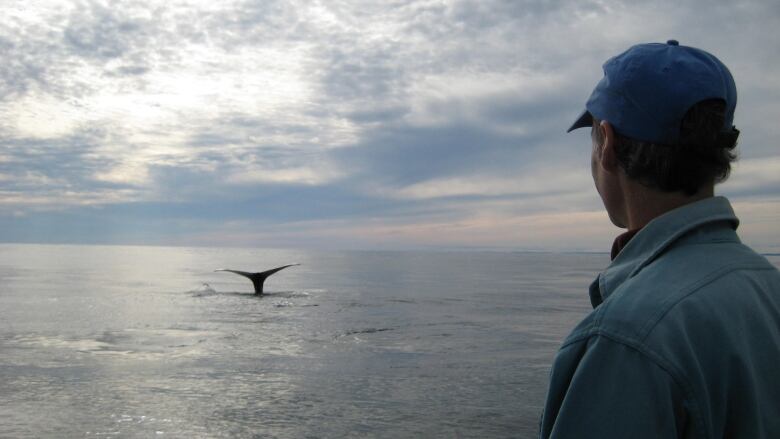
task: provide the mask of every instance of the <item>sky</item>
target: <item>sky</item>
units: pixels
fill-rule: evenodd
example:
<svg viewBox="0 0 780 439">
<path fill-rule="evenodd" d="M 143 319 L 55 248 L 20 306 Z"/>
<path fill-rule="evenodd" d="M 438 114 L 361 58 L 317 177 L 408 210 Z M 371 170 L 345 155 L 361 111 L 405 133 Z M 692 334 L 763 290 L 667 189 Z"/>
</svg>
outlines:
<svg viewBox="0 0 780 439">
<path fill-rule="evenodd" d="M 740 97 L 734 122 L 742 132 L 732 176 L 715 191 L 730 198 L 741 221 L 742 240 L 764 252 L 780 252 L 780 56 L 780 2 L 741 1 L 423 0 L 418 1 L 178 0 L 142 1 L 2 0 L 0 8 L 0 242 L 326 248 L 337 249 L 487 249 L 563 251 L 606 251 L 619 230 L 610 223 L 592 183 L 589 164 L 591 143 L 587 129 L 566 133 L 602 73 L 602 62 L 635 44 L 673 39 L 712 52 L 728 65 L 736 80 Z"/>
</svg>

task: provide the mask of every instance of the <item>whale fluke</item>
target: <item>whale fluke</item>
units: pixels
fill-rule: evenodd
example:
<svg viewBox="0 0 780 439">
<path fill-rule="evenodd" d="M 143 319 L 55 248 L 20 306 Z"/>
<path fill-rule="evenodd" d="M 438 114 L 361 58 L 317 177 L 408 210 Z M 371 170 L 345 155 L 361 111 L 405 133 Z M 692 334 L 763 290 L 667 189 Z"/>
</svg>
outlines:
<svg viewBox="0 0 780 439">
<path fill-rule="evenodd" d="M 283 269 L 293 266 L 302 265 L 297 263 L 295 264 L 291 264 L 271 269 L 266 271 L 253 273 L 229 269 L 218 269 L 214 271 L 217 272 L 221 271 L 234 273 L 248 278 L 252 281 L 255 291 L 255 295 L 263 295 L 263 285 L 266 278 L 275 273 Z"/>
</svg>

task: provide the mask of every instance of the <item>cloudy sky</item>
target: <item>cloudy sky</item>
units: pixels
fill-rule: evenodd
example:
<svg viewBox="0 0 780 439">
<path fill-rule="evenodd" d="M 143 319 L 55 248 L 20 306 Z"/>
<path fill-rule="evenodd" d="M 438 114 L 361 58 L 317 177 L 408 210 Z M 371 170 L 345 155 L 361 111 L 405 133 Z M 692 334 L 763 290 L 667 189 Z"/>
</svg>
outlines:
<svg viewBox="0 0 780 439">
<path fill-rule="evenodd" d="M 352 248 L 491 248 L 533 250 L 604 250 L 619 231 L 610 224 L 591 183 L 589 167 L 590 142 L 586 130 L 565 134 L 600 76 L 602 61 L 634 44 L 673 39 L 714 52 L 732 69 L 740 93 L 735 124 L 742 130 L 739 161 L 730 180 L 717 190 L 731 198 L 741 219 L 743 239 L 765 251 L 780 252 L 780 57 L 780 3 L 773 1 L 727 1 L 435 0 L 405 1 L 202 0 L 119 1 L 1 0 L 0 17 L 0 242 L 22 242 Z"/>
</svg>

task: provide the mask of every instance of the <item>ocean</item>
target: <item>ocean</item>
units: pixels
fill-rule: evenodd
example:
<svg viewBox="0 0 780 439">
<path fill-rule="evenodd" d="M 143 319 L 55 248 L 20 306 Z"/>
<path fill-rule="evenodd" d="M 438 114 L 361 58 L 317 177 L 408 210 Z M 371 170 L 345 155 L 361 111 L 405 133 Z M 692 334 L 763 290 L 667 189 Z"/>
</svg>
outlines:
<svg viewBox="0 0 780 439">
<path fill-rule="evenodd" d="M 590 310 L 586 286 L 608 262 L 608 255 L 492 252 L 382 252 L 116 246 L 0 245 L 0 437 L 27 438 L 99 437 L 145 438 L 154 437 L 193 438 L 249 437 L 260 438 L 524 438 L 536 435 L 551 361 L 565 334 Z M 251 283 L 240 275 L 212 271 L 218 268 L 259 271 L 290 263 L 301 263 L 267 278 L 264 297 L 254 297 Z"/>
</svg>

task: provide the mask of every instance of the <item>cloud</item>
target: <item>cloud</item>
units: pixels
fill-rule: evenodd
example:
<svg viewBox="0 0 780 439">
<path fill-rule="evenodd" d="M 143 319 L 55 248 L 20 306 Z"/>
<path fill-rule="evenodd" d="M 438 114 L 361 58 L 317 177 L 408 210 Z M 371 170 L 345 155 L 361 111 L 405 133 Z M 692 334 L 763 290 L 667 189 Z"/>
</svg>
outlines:
<svg viewBox="0 0 780 439">
<path fill-rule="evenodd" d="M 423 242 L 431 245 L 544 247 L 597 245 L 591 236 L 557 236 L 546 223 L 575 228 L 580 220 L 601 240 L 612 232 L 608 222 L 599 226 L 601 203 L 593 191 L 588 169 L 589 141 L 585 133 L 564 134 L 600 76 L 603 61 L 637 42 L 676 40 L 712 50 L 730 66 L 739 84 L 740 100 L 736 123 L 741 130 L 740 161 L 722 191 L 742 203 L 774 203 L 778 193 L 776 148 L 780 62 L 767 42 L 780 39 L 780 7 L 772 2 L 652 2 L 463 0 L 394 2 L 266 0 L 193 1 L 9 0 L 0 5 L 0 101 L 0 225 L 4 226 L 0 241 L 52 239 L 97 242 L 274 244 L 317 243 L 339 246 L 403 246 Z M 745 225 L 766 217 L 754 204 L 744 204 Z"/>
<path fill-rule="evenodd" d="M 110 139 L 110 134 L 100 129 L 83 129 L 64 137 L 49 139 L 6 138 L 0 147 L 0 172 L 4 177 L 0 187 L 5 195 L 0 200 L 0 204 L 63 208 L 71 204 L 79 205 L 100 203 L 128 199 L 135 191 L 133 186 L 97 180 L 93 176 L 102 169 L 113 164 L 112 158 L 94 153 L 97 145 Z"/>
<path fill-rule="evenodd" d="M 148 17 L 133 17 L 136 8 L 125 8 L 120 16 L 118 11 L 98 2 L 93 1 L 86 3 L 82 3 L 74 8 L 63 31 L 64 43 L 70 52 L 82 58 L 93 58 L 104 62 L 116 58 L 130 58 L 136 52 L 143 52 L 144 47 L 149 43 L 149 34 L 145 31 L 149 21 Z"/>
</svg>

